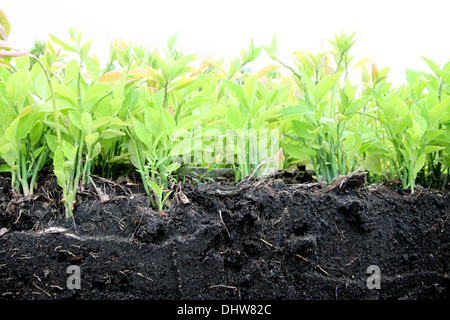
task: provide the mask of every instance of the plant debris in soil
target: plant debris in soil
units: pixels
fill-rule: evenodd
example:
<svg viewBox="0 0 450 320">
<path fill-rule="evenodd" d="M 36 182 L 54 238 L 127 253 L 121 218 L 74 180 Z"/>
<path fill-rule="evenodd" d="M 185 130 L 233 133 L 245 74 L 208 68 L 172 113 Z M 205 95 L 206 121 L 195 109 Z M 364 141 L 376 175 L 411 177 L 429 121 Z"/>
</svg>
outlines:
<svg viewBox="0 0 450 320">
<path fill-rule="evenodd" d="M 450 203 L 449 192 L 418 189 L 414 194 L 384 185 L 367 186 L 360 175 L 324 188 L 318 183 L 288 183 L 281 178 L 255 179 L 238 184 L 221 182 L 194 185 L 187 183 L 179 186 L 168 201 L 164 213 L 152 209 L 150 200 L 137 183 L 124 181 L 120 183 L 96 178 L 79 193 L 73 218 L 66 219 L 55 177 L 41 178 L 39 189 L 32 198 L 22 198 L 12 192 L 9 178 L 0 177 L 0 295 L 2 299 L 131 299 L 164 300 L 198 299 L 203 300 L 335 299 L 358 300 L 385 299 L 449 299 L 449 227 Z M 78 265 L 80 272 L 80 289 L 68 289 L 68 266 Z M 368 289 L 368 267 L 379 266 L 380 289 Z"/>
</svg>

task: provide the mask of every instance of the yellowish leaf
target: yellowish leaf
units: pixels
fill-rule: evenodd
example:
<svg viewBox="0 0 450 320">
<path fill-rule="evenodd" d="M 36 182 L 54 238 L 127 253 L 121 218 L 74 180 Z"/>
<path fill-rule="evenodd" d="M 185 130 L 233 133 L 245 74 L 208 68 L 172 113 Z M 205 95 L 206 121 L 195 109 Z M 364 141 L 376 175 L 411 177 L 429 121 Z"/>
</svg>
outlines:
<svg viewBox="0 0 450 320">
<path fill-rule="evenodd" d="M 140 68 L 135 68 L 128 73 L 129 77 L 131 77 L 139 79 L 145 78 L 146 79 L 153 79 L 152 74 L 144 69 Z"/>
<path fill-rule="evenodd" d="M 294 51 L 293 54 L 298 60 L 298 57 L 300 57 L 304 55 L 306 55 L 306 53 L 302 51 Z"/>
<path fill-rule="evenodd" d="M 193 78 L 185 77 L 183 78 L 182 78 L 172 85 L 171 86 L 171 90 L 176 90 L 181 89 L 185 87 L 190 85 L 190 84 L 196 80 L 196 78 Z"/>
<path fill-rule="evenodd" d="M 164 83 L 164 78 L 162 74 L 162 73 L 157 70 L 156 70 L 149 66 L 147 66 L 147 69 L 151 75 L 151 78 L 156 81 L 160 83 L 162 86 Z"/>
<path fill-rule="evenodd" d="M 226 80 L 226 75 L 216 70 L 214 72 L 217 78 L 221 79 Z"/>
<path fill-rule="evenodd" d="M 359 67 L 371 61 L 376 60 L 373 58 L 363 58 L 361 59 L 354 65 L 352 69 L 358 68 Z"/>
<path fill-rule="evenodd" d="M 98 82 L 103 83 L 114 83 L 118 81 L 123 75 L 123 73 L 118 71 L 112 71 L 105 73 L 99 80 Z"/>
<path fill-rule="evenodd" d="M 378 76 L 378 70 L 376 66 L 374 65 L 376 64 L 372 64 L 372 81 L 375 82 Z"/>
<path fill-rule="evenodd" d="M 258 79 L 277 69 L 281 67 L 280 66 L 271 64 L 264 67 L 259 71 L 256 73 L 255 78 Z"/>
<path fill-rule="evenodd" d="M 211 64 L 216 68 L 225 76 L 227 75 L 227 72 L 219 65 L 215 62 L 214 61 L 205 59 L 205 61 L 209 62 Z"/>
<path fill-rule="evenodd" d="M 121 38 L 117 41 L 117 48 L 122 51 L 125 51 L 127 48 L 128 47 L 125 41 Z"/>
<path fill-rule="evenodd" d="M 307 53 L 307 54 L 313 62 L 316 67 L 317 67 L 317 61 L 315 56 L 311 53 Z"/>
</svg>

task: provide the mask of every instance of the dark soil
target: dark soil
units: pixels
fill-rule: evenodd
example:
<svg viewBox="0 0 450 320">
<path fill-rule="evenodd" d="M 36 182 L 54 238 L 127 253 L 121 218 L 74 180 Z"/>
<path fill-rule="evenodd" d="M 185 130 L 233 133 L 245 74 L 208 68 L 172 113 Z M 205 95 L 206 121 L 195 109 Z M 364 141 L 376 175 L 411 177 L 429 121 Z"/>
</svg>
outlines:
<svg viewBox="0 0 450 320">
<path fill-rule="evenodd" d="M 114 183 L 99 179 L 94 179 L 97 188 L 104 194 L 103 203 L 92 184 L 80 192 L 73 219 L 66 219 L 56 181 L 50 176 L 41 180 L 39 189 L 34 197 L 27 199 L 12 194 L 9 178 L 0 177 L 0 228 L 4 228 L 0 240 L 0 298 L 5 299 L 162 299 L 166 300 L 195 299 L 207 300 L 252 299 L 349 299 L 356 300 L 379 299 L 448 299 L 450 292 L 449 268 L 450 248 L 450 195 L 448 191 L 441 192 L 419 189 L 413 194 L 392 187 L 343 184 L 336 188 L 322 188 L 314 184 L 291 184 L 281 179 L 267 179 L 239 185 L 231 183 L 185 184 L 173 193 L 164 213 L 156 212 L 140 187 L 129 182 Z M 81 289 L 68 289 L 67 280 L 71 274 L 66 272 L 70 265 L 79 265 L 81 273 Z M 369 289 L 367 268 L 373 264 L 380 268 L 381 289 Z M 65 228 L 57 230 L 49 227 Z"/>
</svg>

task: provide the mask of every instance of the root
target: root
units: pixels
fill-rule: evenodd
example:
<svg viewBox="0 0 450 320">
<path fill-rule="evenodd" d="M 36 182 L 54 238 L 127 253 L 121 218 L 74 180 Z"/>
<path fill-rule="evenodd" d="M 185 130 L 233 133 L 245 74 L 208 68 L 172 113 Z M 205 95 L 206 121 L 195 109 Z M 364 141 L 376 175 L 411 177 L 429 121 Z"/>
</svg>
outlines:
<svg viewBox="0 0 450 320">
<path fill-rule="evenodd" d="M 363 185 L 366 181 L 366 176 L 367 172 L 360 172 L 363 168 L 359 168 L 347 176 L 339 176 L 336 178 L 328 185 L 323 189 L 323 192 L 328 192 L 336 190 L 342 190 L 348 187 L 353 188 L 359 187 L 359 186 Z"/>
</svg>

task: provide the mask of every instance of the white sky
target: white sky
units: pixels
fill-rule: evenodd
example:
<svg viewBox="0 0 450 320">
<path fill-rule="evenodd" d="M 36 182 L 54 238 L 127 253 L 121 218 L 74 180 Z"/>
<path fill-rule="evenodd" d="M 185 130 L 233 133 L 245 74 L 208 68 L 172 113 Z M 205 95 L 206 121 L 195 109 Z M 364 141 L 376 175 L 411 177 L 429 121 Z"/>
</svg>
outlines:
<svg viewBox="0 0 450 320">
<path fill-rule="evenodd" d="M 317 53 L 323 49 L 331 49 L 331 44 L 320 39 L 332 39 L 343 30 L 348 36 L 356 30 L 356 42 L 351 52 L 355 57 L 353 62 L 366 57 L 377 58 L 374 62 L 378 67 L 391 66 L 390 80 L 396 83 L 403 82 L 405 67 L 429 71 L 421 56 L 425 56 L 442 66 L 450 60 L 450 47 L 449 26 L 450 0 L 407 1 L 399 0 L 360 1 L 352 0 L 291 1 L 283 0 L 229 0 L 225 1 L 207 0 L 173 0 L 169 1 L 111 0 L 106 1 L 92 0 L 61 1 L 55 0 L 0 0 L 0 7 L 8 17 L 11 25 L 10 41 L 22 49 L 30 49 L 35 39 L 46 40 L 51 33 L 64 39 L 68 37 L 67 27 L 73 26 L 82 31 L 85 40 L 92 40 L 91 50 L 106 64 L 111 40 L 121 38 L 127 41 L 153 48 L 163 48 L 168 37 L 178 31 L 178 47 L 187 53 L 198 53 L 205 56 L 216 53 L 216 57 L 238 57 L 241 49 L 248 46 L 253 37 L 255 46 L 268 45 L 276 32 L 280 55 L 287 63 L 292 65 L 292 52 L 297 50 Z M 259 59 L 262 64 L 271 63 L 264 51 Z"/>
</svg>

